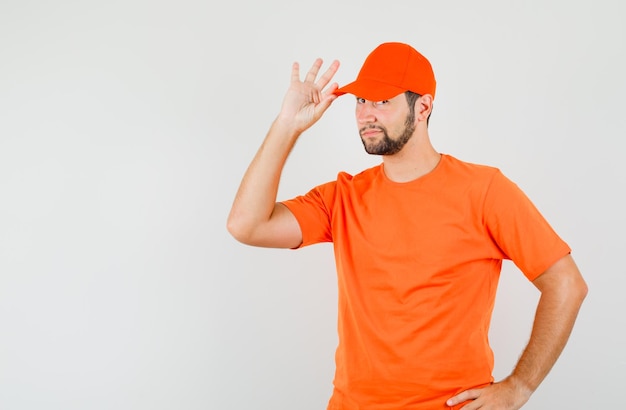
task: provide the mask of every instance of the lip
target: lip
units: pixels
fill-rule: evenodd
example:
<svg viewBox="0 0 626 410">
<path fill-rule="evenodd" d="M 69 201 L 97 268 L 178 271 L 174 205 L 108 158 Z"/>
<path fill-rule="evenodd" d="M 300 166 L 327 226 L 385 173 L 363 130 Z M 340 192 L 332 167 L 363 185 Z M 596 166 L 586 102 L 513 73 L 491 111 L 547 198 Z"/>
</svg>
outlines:
<svg viewBox="0 0 626 410">
<path fill-rule="evenodd" d="M 377 135 L 378 134 L 382 133 L 382 131 L 378 129 L 368 129 L 361 132 L 361 136 L 364 137 L 372 137 Z"/>
</svg>

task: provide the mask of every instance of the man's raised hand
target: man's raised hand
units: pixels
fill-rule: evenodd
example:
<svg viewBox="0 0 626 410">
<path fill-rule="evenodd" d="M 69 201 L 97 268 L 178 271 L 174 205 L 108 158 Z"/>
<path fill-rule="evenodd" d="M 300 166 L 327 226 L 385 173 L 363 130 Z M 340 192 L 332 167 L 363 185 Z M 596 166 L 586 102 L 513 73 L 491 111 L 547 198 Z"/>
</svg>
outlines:
<svg viewBox="0 0 626 410">
<path fill-rule="evenodd" d="M 314 63 L 306 75 L 304 81 L 300 81 L 300 72 L 298 62 L 293 63 L 290 86 L 284 98 L 280 114 L 278 120 L 292 128 L 294 132 L 301 133 L 318 121 L 326 110 L 337 97 L 334 93 L 338 87 L 337 83 L 332 83 L 329 87 L 325 89 L 335 74 L 339 67 L 339 61 L 335 60 L 319 79 L 317 77 L 323 62 L 319 57 Z"/>
</svg>

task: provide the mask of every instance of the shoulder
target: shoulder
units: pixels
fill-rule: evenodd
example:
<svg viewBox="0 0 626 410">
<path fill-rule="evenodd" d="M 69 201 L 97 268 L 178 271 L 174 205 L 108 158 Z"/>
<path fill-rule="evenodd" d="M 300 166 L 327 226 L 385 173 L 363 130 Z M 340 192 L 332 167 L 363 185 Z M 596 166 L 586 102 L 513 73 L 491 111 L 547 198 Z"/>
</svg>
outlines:
<svg viewBox="0 0 626 410">
<path fill-rule="evenodd" d="M 336 182 L 338 186 L 346 186 L 353 185 L 368 184 L 375 180 L 379 175 L 381 171 L 381 165 L 376 165 L 376 166 L 366 169 L 358 173 L 353 175 L 346 172 L 339 172 L 337 176 Z"/>
<path fill-rule="evenodd" d="M 492 166 L 464 161 L 458 159 L 453 156 L 446 154 L 442 154 L 442 161 L 444 164 L 446 171 L 451 174 L 457 176 L 473 178 L 477 177 L 490 178 L 496 174 L 501 173 L 499 169 Z"/>
<path fill-rule="evenodd" d="M 309 196 L 317 196 L 323 198 L 325 202 L 333 202 L 338 195 L 345 195 L 346 192 L 353 192 L 358 191 L 363 187 L 369 186 L 376 177 L 380 171 L 380 165 L 362 171 L 354 175 L 347 172 L 342 171 L 338 173 L 336 179 L 320 184 L 309 191 L 306 195 Z"/>
<path fill-rule="evenodd" d="M 493 183 L 496 180 L 506 179 L 502 173 L 498 168 L 492 166 L 464 161 L 458 159 L 450 155 L 442 154 L 441 173 L 441 178 L 443 178 L 446 185 L 450 187 L 455 187 L 464 191 L 468 189 L 475 192 L 485 193 Z"/>
</svg>

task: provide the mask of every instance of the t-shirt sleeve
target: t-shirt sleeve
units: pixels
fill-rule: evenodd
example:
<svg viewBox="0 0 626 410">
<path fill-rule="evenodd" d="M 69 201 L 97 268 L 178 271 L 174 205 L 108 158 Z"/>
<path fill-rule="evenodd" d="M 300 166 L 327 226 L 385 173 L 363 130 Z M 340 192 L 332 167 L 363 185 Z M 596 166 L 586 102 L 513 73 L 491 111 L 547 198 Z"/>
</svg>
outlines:
<svg viewBox="0 0 626 410">
<path fill-rule="evenodd" d="M 300 226 L 302 232 L 303 240 L 298 248 L 322 242 L 332 242 L 331 219 L 332 198 L 334 197 L 336 182 L 331 182 L 316 187 L 304 195 L 287 200 L 281 202 L 294 214 Z"/>
<path fill-rule="evenodd" d="M 525 275 L 529 280 L 533 280 L 547 269 L 560 258 L 570 253 L 571 249 L 558 235 L 534 205 L 519 187 L 507 178 L 499 170 L 494 174 L 485 196 L 484 208 L 485 222 L 491 236 L 499 247 L 515 264 Z"/>
</svg>

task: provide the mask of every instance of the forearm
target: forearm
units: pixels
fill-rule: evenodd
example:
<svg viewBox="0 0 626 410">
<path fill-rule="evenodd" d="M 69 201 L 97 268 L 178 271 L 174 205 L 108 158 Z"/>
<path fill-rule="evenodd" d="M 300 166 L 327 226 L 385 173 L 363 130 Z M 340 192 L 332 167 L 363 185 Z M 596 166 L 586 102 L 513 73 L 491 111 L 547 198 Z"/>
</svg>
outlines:
<svg viewBox="0 0 626 410">
<path fill-rule="evenodd" d="M 274 210 L 278 188 L 282 171 L 290 152 L 299 136 L 299 132 L 292 130 L 286 122 L 277 119 L 273 123 L 264 141 L 252 161 L 244 175 L 234 200 L 228 220 L 228 228 L 232 235 L 241 240 L 250 237 L 254 229 L 269 220 Z"/>
<path fill-rule="evenodd" d="M 570 335 L 581 305 L 587 293 L 587 288 L 570 256 L 566 256 L 565 261 L 569 272 L 560 274 L 561 278 L 559 282 L 553 280 L 554 274 L 547 278 L 544 283 L 540 282 L 542 293 L 537 308 L 531 336 L 528 344 L 521 356 L 509 380 L 529 395 L 535 391 L 554 365 L 564 348 Z"/>
</svg>

